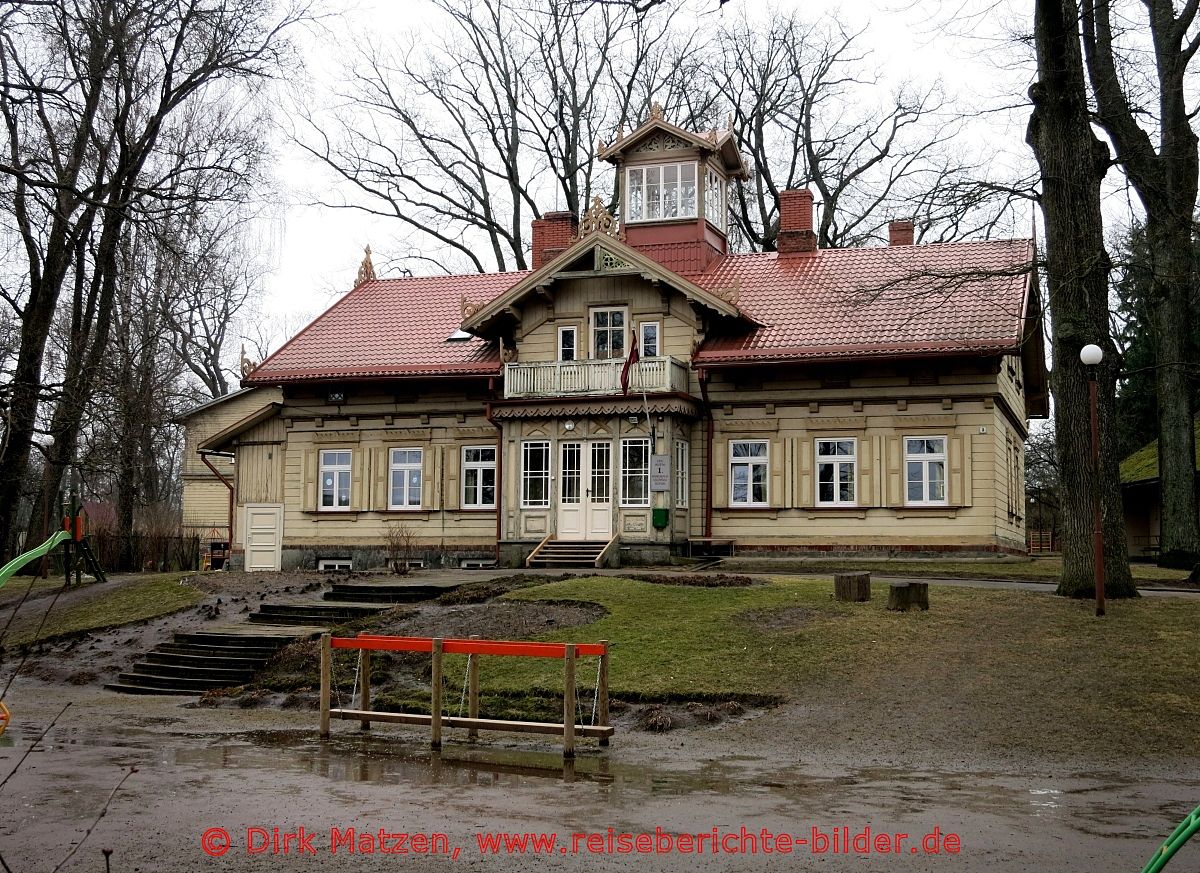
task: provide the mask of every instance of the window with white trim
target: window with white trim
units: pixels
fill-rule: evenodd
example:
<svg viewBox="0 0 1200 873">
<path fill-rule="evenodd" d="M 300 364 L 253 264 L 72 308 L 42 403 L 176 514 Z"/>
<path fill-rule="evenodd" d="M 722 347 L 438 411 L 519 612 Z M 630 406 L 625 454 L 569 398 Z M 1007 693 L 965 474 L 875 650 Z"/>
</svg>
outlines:
<svg viewBox="0 0 1200 873">
<path fill-rule="evenodd" d="M 818 439 L 816 443 L 817 465 L 817 504 L 823 506 L 857 506 L 856 483 L 856 455 L 857 439 L 849 439 Z"/>
<path fill-rule="evenodd" d="M 639 353 L 641 357 L 660 357 L 660 324 L 656 321 L 647 321 L 639 323 Z"/>
<path fill-rule="evenodd" d="M 730 456 L 730 506 L 765 506 L 768 502 L 767 487 L 768 475 L 768 442 L 764 440 L 743 440 L 729 442 Z"/>
<path fill-rule="evenodd" d="M 390 486 L 389 509 L 421 509 L 421 496 L 423 476 L 422 468 L 423 450 L 419 448 L 391 448 L 389 455 Z"/>
<path fill-rule="evenodd" d="M 626 200 L 628 211 L 627 221 L 633 222 L 695 217 L 697 213 L 696 166 L 694 162 L 629 167 L 626 172 Z"/>
<path fill-rule="evenodd" d="M 649 473 L 650 457 L 650 442 L 648 438 L 628 438 L 621 441 L 621 505 L 629 507 L 645 507 L 650 505 Z"/>
<path fill-rule="evenodd" d="M 319 454 L 319 467 L 321 490 L 319 509 L 323 511 L 345 511 L 350 509 L 352 452 L 348 450 L 322 450 Z"/>
<path fill-rule="evenodd" d="M 674 445 L 675 453 L 674 463 L 675 483 L 675 508 L 687 508 L 688 504 L 689 480 L 689 443 L 682 440 L 676 440 Z"/>
<path fill-rule="evenodd" d="M 626 356 L 626 334 L 628 320 L 625 308 L 593 309 L 591 313 L 592 337 L 592 359 L 620 359 Z"/>
<path fill-rule="evenodd" d="M 462 504 L 463 509 L 494 509 L 496 504 L 496 448 L 492 446 L 463 447 L 462 474 L 463 489 Z"/>
<path fill-rule="evenodd" d="M 521 504 L 523 508 L 547 508 L 550 504 L 550 480 L 551 470 L 550 443 L 546 441 L 530 441 L 522 443 Z"/>
<path fill-rule="evenodd" d="M 727 215 L 726 200 L 726 181 L 714 170 L 710 168 L 706 171 L 705 188 L 705 216 L 708 221 L 723 232 L 726 230 Z"/>
<path fill-rule="evenodd" d="M 558 360 L 563 361 L 575 361 L 577 358 L 577 328 L 574 326 L 565 326 L 558 329 Z"/>
<path fill-rule="evenodd" d="M 947 501 L 946 478 L 946 436 L 932 437 L 905 437 L 906 505 L 944 505 Z"/>
</svg>

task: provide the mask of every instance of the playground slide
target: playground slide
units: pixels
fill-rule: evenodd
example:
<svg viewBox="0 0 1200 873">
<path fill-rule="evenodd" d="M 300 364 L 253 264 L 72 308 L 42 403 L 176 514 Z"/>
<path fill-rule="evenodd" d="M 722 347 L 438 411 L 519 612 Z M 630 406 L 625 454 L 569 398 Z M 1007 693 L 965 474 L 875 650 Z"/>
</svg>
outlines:
<svg viewBox="0 0 1200 873">
<path fill-rule="evenodd" d="M 1200 831 L 1200 807 L 1198 807 L 1181 822 L 1157 851 L 1143 869 L 1142 873 L 1158 873 L 1165 868 L 1168 862 L 1181 847 L 1194 835 Z"/>
<path fill-rule="evenodd" d="M 33 549 L 19 555 L 0 568 L 0 589 L 4 586 L 10 578 L 31 561 L 45 556 L 62 543 L 72 539 L 72 534 L 66 530 L 57 532 L 42 544 Z"/>
</svg>

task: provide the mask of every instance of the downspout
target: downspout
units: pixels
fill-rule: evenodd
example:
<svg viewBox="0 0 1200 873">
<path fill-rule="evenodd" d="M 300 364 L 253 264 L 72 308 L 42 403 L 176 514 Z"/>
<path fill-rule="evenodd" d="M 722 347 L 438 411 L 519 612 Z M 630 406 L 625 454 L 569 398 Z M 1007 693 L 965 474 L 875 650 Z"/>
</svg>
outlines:
<svg viewBox="0 0 1200 873">
<path fill-rule="evenodd" d="M 714 421 L 711 405 L 708 394 L 708 373 L 706 368 L 698 368 L 698 379 L 706 416 L 705 463 L 705 497 L 704 538 L 712 539 L 713 505 L 713 461 Z"/>
<path fill-rule="evenodd" d="M 502 425 L 494 420 L 491 400 L 485 404 L 485 419 L 497 429 L 495 504 L 496 502 L 495 558 L 498 567 L 500 559 L 500 547 L 502 527 L 503 497 L 503 452 Z M 488 387 L 493 388 L 492 383 Z"/>
<path fill-rule="evenodd" d="M 231 555 L 234 547 L 235 487 L 219 470 L 212 465 L 208 458 L 212 456 L 234 459 L 235 455 L 231 453 L 206 450 L 198 450 L 199 455 L 204 463 L 229 490 L 228 522 L 229 540 L 229 554 Z"/>
</svg>

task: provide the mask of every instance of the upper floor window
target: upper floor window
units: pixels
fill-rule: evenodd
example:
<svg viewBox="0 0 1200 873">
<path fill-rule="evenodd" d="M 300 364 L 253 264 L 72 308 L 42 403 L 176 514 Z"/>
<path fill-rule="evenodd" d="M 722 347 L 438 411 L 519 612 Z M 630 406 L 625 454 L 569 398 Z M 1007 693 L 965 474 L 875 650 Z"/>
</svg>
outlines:
<svg viewBox="0 0 1200 873">
<path fill-rule="evenodd" d="M 351 465 L 352 453 L 348 450 L 322 450 L 319 456 L 321 491 L 320 509 L 325 511 L 348 510 L 350 506 L 351 474 Z"/>
<path fill-rule="evenodd" d="M 905 437 L 906 503 L 910 505 L 931 504 L 946 504 L 946 437 Z"/>
<path fill-rule="evenodd" d="M 627 317 L 624 308 L 613 308 L 609 309 L 596 309 L 591 311 L 592 333 L 592 358 L 597 359 L 624 358 L 626 353 L 625 349 L 627 324 Z"/>
<path fill-rule="evenodd" d="M 726 199 L 725 180 L 711 168 L 706 171 L 705 188 L 705 216 L 708 221 L 723 232 L 726 230 Z"/>
<path fill-rule="evenodd" d="M 730 441 L 730 506 L 762 506 L 767 504 L 768 442 L 763 440 Z"/>
<path fill-rule="evenodd" d="M 697 213 L 696 164 L 689 162 L 628 168 L 626 177 L 627 191 L 628 221 L 632 222 L 694 217 Z"/>
<path fill-rule="evenodd" d="M 419 448 L 392 448 L 390 452 L 390 494 L 389 509 L 417 509 L 421 507 L 422 473 L 422 463 L 423 451 Z"/>
<path fill-rule="evenodd" d="M 657 357 L 661 354 L 659 337 L 660 333 L 660 326 L 658 322 L 640 322 L 639 327 L 639 353 L 641 357 Z"/>
<path fill-rule="evenodd" d="M 829 506 L 852 506 L 857 504 L 856 491 L 856 451 L 857 439 L 820 439 L 816 441 L 817 465 L 817 504 Z"/>
<path fill-rule="evenodd" d="M 559 328 L 558 335 L 558 359 L 561 361 L 573 361 L 577 359 L 577 329 L 573 326 L 565 326 Z"/>
</svg>

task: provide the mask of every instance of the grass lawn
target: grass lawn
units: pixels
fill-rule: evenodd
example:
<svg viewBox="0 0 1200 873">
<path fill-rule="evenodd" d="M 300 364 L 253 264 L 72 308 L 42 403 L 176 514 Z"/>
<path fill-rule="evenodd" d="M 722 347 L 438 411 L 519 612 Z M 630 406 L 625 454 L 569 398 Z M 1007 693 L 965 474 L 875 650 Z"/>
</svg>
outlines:
<svg viewBox="0 0 1200 873">
<path fill-rule="evenodd" d="M 786 578 L 750 588 L 706 589 L 645 583 L 628 579 L 595 577 L 556 582 L 509 593 L 511 599 L 581 600 L 603 604 L 609 614 L 592 624 L 556 636 L 567 641 L 612 640 L 611 690 L 626 699 L 658 700 L 770 696 L 792 700 L 845 702 L 846 689 L 853 690 L 854 706 L 936 715 L 938 728 L 974 736 L 998 731 L 996 742 L 1051 751 L 1123 749 L 1131 745 L 1146 751 L 1200 755 L 1200 687 L 1195 680 L 1195 666 L 1200 660 L 1200 602 L 1163 598 L 1110 602 L 1108 617 L 1096 620 L 1090 604 L 1036 592 L 936 587 L 930 593 L 932 608 L 928 613 L 887 613 L 878 586 L 873 601 L 863 604 L 833 603 L 828 579 Z M 538 691 L 562 694 L 561 663 L 541 660 L 484 658 L 481 663 L 482 688 L 516 695 Z M 462 658 L 447 658 L 446 677 L 451 689 L 462 679 Z M 594 660 L 585 659 L 578 668 L 580 686 L 594 682 Z"/>
<path fill-rule="evenodd" d="M 1045 557 L 1024 561 L 998 561 L 994 562 L 939 560 L 920 561 L 849 558 L 833 560 L 804 561 L 783 559 L 742 562 L 735 558 L 724 561 L 721 570 L 731 572 L 755 572 L 821 574 L 862 570 L 890 576 L 979 579 L 1002 579 L 1056 582 L 1061 572 L 1061 557 Z M 1189 571 L 1161 567 L 1145 563 L 1131 563 L 1132 578 L 1141 583 L 1167 584 L 1186 580 Z"/>
<path fill-rule="evenodd" d="M 10 579 L 0 590 L 0 608 L 12 606 L 19 602 L 24 597 L 27 602 L 49 592 L 58 591 L 63 585 L 63 579 L 61 575 L 54 576 L 44 579 L 37 577 L 22 576 L 18 575 Z M 93 584 L 85 581 L 84 586 Z"/>
<path fill-rule="evenodd" d="M 3 642 L 7 649 L 32 642 L 35 638 L 44 639 L 141 621 L 174 612 L 196 604 L 205 597 L 204 593 L 180 581 L 183 574 L 175 573 L 147 576 L 113 589 L 102 585 L 89 596 L 73 598 L 69 606 L 61 600 L 49 615 L 38 635 L 38 626 L 51 601 L 50 597 L 27 601 L 10 628 Z"/>
</svg>

